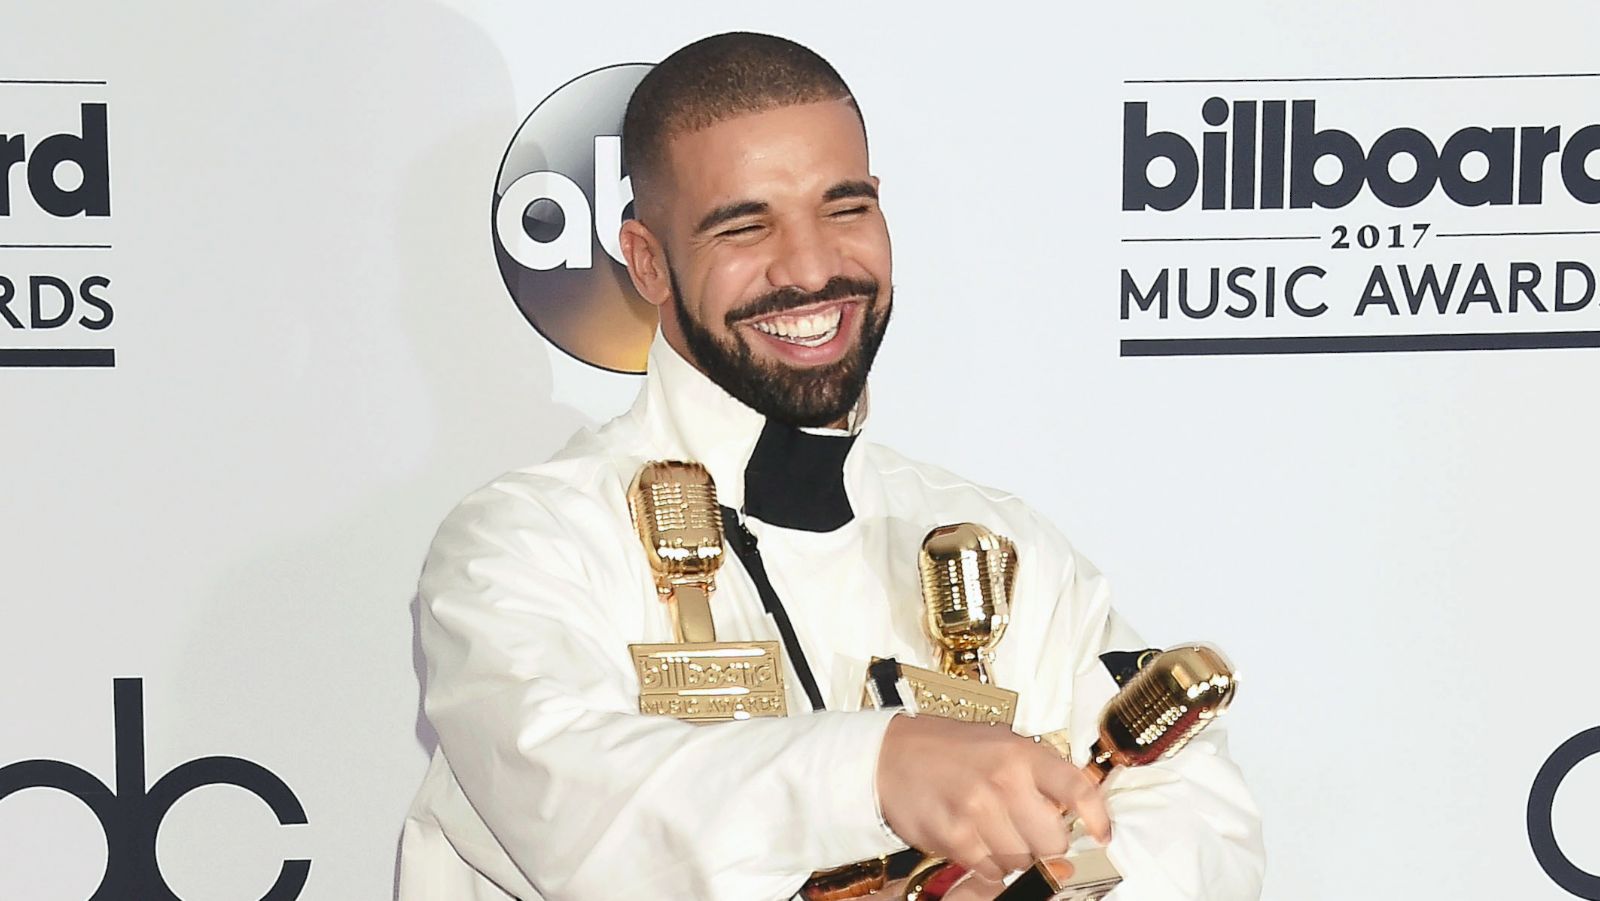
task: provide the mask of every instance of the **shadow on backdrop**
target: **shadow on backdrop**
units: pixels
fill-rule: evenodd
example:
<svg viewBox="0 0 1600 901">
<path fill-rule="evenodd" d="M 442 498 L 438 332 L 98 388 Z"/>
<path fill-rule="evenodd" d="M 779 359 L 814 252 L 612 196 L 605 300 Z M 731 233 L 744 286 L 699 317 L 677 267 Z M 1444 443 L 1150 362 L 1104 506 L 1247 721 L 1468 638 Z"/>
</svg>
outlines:
<svg viewBox="0 0 1600 901">
<path fill-rule="evenodd" d="M 394 850 L 408 803 L 437 740 L 421 709 L 426 673 L 416 633 L 416 577 L 434 529 L 457 499 L 507 469 L 541 461 L 586 422 L 581 413 L 552 401 L 551 351 L 521 318 L 498 278 L 490 236 L 490 203 L 499 159 L 522 114 L 500 49 L 476 24 L 441 3 L 368 2 L 319 9 L 303 21 L 276 21 L 257 58 L 232 58 L 217 65 L 238 76 L 237 92 L 306 101 L 263 110 L 271 119 L 238 144 L 217 148 L 232 169 L 258 176 L 236 199 L 216 195 L 213 204 L 245 202 L 255 218 L 282 219 L 281 243 L 268 251 L 290 278 L 250 283 L 229 301 L 254 307 L 247 349 L 236 365 L 264 369 L 291 414 L 271 424 L 284 440 L 315 448 L 253 486 L 277 527 L 272 545 L 229 569 L 198 616 L 182 625 L 188 635 L 174 691 L 186 709 L 223 711 L 219 732 L 252 730 L 271 722 L 285 755 L 270 762 L 304 801 L 314 836 L 341 835 L 356 861 L 341 861 L 343 880 L 353 881 L 382 844 Z M 273 160 L 310 153 L 326 160 L 314 183 L 275 193 L 258 174 L 273 172 Z M 410 665 L 417 691 L 406 747 L 398 747 L 394 704 L 405 669 L 403 629 L 410 630 Z M 237 267 L 244 251 L 218 238 L 214 267 Z M 299 852 L 328 842 L 287 832 L 283 843 Z M 237 512 L 221 505 L 211 512 L 219 529 Z M 287 59 L 318 59 L 313 73 L 282 63 Z M 393 820 L 372 822 L 377 811 L 394 811 Z M 233 51 L 249 41 L 218 42 Z M 317 209 L 295 202 L 316 196 Z"/>
</svg>

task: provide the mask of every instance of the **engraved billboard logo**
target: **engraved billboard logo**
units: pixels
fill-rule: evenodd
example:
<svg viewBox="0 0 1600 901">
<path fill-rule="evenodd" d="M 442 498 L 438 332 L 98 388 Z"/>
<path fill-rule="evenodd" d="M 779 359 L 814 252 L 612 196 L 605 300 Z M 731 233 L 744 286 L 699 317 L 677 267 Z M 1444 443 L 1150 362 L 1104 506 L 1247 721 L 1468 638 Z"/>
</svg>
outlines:
<svg viewBox="0 0 1600 901">
<path fill-rule="evenodd" d="M 40 759 L 22 761 L 0 768 L 0 801 L 19 791 L 34 788 L 54 789 L 77 797 L 97 817 L 105 833 L 108 860 L 103 878 L 89 901 L 179 901 L 160 872 L 156 851 L 158 834 L 168 810 L 187 793 L 206 785 L 225 784 L 240 787 L 264 801 L 281 826 L 302 825 L 308 821 L 300 801 L 280 778 L 255 762 L 232 756 L 200 757 L 177 766 L 146 789 L 142 680 L 133 678 L 114 680 L 115 791 L 83 768 L 63 761 Z M 308 878 L 311 860 L 284 860 L 274 884 L 261 896 L 262 901 L 292 901 L 300 896 Z"/>
<path fill-rule="evenodd" d="M 643 372 L 646 353 L 657 323 L 657 312 L 634 290 L 622 259 L 618 238 L 621 221 L 631 216 L 632 187 L 621 161 L 621 125 L 629 96 L 651 66 L 644 64 L 619 64 L 591 71 L 564 84 L 535 107 L 513 137 L 498 172 L 492 208 L 492 230 L 498 266 L 511 297 L 530 324 L 559 349 L 587 363 L 616 372 Z"/>
</svg>

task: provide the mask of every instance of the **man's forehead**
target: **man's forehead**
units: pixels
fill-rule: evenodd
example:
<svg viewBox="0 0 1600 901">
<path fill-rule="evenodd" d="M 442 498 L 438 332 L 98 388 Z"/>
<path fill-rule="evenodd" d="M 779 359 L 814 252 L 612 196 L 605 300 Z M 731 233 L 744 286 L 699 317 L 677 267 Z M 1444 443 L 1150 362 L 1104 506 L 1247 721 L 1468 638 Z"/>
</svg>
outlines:
<svg viewBox="0 0 1600 901">
<path fill-rule="evenodd" d="M 677 181 L 721 174 L 724 167 L 764 163 L 780 166 L 792 157 L 818 162 L 826 161 L 841 165 L 866 164 L 867 149 L 864 131 L 854 105 L 847 97 L 834 100 L 776 106 L 758 111 L 727 116 L 700 128 L 669 134 L 665 144 L 667 162 Z"/>
</svg>

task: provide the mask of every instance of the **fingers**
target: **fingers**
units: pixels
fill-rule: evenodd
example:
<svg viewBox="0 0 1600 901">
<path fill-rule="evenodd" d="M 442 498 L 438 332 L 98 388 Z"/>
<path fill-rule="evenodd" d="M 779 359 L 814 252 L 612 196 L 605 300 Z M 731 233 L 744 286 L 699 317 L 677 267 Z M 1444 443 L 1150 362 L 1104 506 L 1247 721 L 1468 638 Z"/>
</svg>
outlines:
<svg viewBox="0 0 1600 901">
<path fill-rule="evenodd" d="M 955 838 L 946 857 L 964 870 L 975 873 L 987 880 L 1001 880 L 1007 871 L 1003 869 L 995 861 L 989 847 L 975 831 L 967 831 Z"/>
<path fill-rule="evenodd" d="M 1070 830 L 1055 801 L 1041 793 L 1037 785 L 1031 757 L 1036 748 L 1019 742 L 1017 748 L 1021 753 L 1009 767 L 993 772 L 974 785 L 961 812 L 963 821 L 974 831 L 977 844 L 983 847 L 986 857 L 981 859 L 975 852 L 965 863 L 977 875 L 989 881 L 999 880 L 1006 874 L 1028 868 L 1037 857 L 1064 854 L 1071 842 Z"/>
<path fill-rule="evenodd" d="M 1112 832 L 1111 821 L 1102 796 L 1097 790 L 1078 804 L 1074 809 L 1083 821 L 1090 835 L 1102 844 L 1111 842 Z"/>
<path fill-rule="evenodd" d="M 942 897 L 942 901 L 993 901 L 1006 887 L 1003 881 L 985 879 L 975 873 L 969 873 L 959 881 Z"/>
<path fill-rule="evenodd" d="M 1001 729 L 928 717 L 896 717 L 887 725 L 880 750 L 877 777 L 881 813 L 891 828 L 911 845 L 960 864 L 988 881 L 999 881 L 1006 873 L 1025 868 L 1036 858 L 1060 855 L 1067 850 L 1072 838 L 1062 812 L 1069 809 L 1081 816 L 1089 832 L 1102 841 L 1109 840 L 1110 824 L 1099 789 L 1080 769 L 1030 740 Z"/>
<path fill-rule="evenodd" d="M 1059 805 L 1064 812 L 1069 811 L 1081 818 L 1088 833 L 1103 844 L 1111 840 L 1111 824 L 1102 793 L 1097 785 L 1077 767 L 1066 761 L 1054 757 L 1040 764 L 1036 776 L 1040 790 L 1045 796 Z"/>
<path fill-rule="evenodd" d="M 1003 817 L 990 821 L 984 833 L 984 843 L 989 850 L 988 867 L 974 869 L 978 875 L 991 880 L 1000 880 L 1007 874 L 1030 866 L 1034 858 L 1030 843 L 1019 832 L 1014 824 L 1015 812 L 1010 819 Z"/>
<path fill-rule="evenodd" d="M 1063 817 L 1057 803 L 1043 795 L 1035 793 L 1035 803 L 1018 805 L 1013 813 L 1013 820 L 1028 849 L 1030 860 L 1064 854 L 1071 843 L 1070 821 Z"/>
</svg>

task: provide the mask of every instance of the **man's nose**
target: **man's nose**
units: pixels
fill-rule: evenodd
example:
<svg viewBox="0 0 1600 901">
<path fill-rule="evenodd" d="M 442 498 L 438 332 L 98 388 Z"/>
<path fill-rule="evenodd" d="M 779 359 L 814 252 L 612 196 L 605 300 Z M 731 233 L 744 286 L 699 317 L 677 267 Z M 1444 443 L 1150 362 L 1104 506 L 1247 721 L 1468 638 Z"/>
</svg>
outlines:
<svg viewBox="0 0 1600 901">
<path fill-rule="evenodd" d="M 818 292 L 833 278 L 841 274 L 841 255 L 837 246 L 824 231 L 813 222 L 787 225 L 781 233 L 776 255 L 771 262 L 768 275 L 771 283 L 778 287 L 793 286 L 808 292 Z"/>
</svg>

